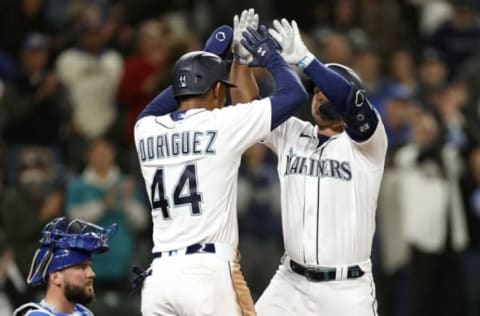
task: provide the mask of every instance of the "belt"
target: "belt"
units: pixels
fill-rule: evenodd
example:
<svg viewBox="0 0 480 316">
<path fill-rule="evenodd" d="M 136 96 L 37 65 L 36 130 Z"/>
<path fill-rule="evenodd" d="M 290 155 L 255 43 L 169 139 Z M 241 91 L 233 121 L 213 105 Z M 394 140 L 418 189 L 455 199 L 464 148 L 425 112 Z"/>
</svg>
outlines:
<svg viewBox="0 0 480 316">
<path fill-rule="evenodd" d="M 337 275 L 338 269 L 333 267 L 306 267 L 290 259 L 290 266 L 292 271 L 307 278 L 307 280 L 314 282 L 328 281 L 335 280 Z M 363 276 L 365 272 L 358 265 L 354 265 L 347 268 L 347 279 L 355 279 Z"/>
<path fill-rule="evenodd" d="M 188 247 L 175 250 L 164 251 L 162 252 L 154 252 L 152 255 L 154 259 L 163 257 L 168 256 L 183 255 L 187 255 L 201 253 L 216 253 L 215 244 L 211 243 L 206 243 L 204 244 L 195 244 L 188 246 Z"/>
</svg>

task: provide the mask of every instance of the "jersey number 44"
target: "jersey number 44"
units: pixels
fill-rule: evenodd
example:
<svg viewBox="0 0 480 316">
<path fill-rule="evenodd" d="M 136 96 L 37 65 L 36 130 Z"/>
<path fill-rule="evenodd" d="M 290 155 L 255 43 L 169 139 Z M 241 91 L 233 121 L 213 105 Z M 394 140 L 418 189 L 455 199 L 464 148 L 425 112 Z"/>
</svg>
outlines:
<svg viewBox="0 0 480 316">
<path fill-rule="evenodd" d="M 173 205 L 176 206 L 190 205 L 191 211 L 191 215 L 195 216 L 201 214 L 201 206 L 202 198 L 201 193 L 198 192 L 197 187 L 197 177 L 196 166 L 193 164 L 188 164 L 181 174 L 176 184 L 173 188 Z M 164 219 L 171 219 L 170 208 L 170 203 L 165 191 L 164 174 L 164 168 L 158 168 L 155 174 L 150 188 L 152 209 L 155 210 L 160 209 Z"/>
</svg>

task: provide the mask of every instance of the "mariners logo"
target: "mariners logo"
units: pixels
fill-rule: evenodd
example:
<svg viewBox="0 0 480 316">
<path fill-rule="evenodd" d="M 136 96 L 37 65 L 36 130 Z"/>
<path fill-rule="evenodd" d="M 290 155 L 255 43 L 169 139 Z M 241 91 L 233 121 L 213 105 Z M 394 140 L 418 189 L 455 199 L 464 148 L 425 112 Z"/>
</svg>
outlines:
<svg viewBox="0 0 480 316">
<path fill-rule="evenodd" d="M 345 181 L 350 181 L 352 178 L 352 169 L 349 161 L 340 161 L 332 159 L 314 159 L 310 157 L 305 157 L 297 155 L 291 150 L 287 157 L 284 175 L 301 175 L 313 177 L 328 178 L 333 178 Z"/>
</svg>

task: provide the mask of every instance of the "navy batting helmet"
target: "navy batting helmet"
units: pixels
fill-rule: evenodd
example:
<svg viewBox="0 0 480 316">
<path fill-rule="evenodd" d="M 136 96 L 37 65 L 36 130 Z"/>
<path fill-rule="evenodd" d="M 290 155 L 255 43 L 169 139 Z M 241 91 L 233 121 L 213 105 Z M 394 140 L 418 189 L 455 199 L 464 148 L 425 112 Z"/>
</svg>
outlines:
<svg viewBox="0 0 480 316">
<path fill-rule="evenodd" d="M 206 93 L 216 82 L 220 81 L 230 87 L 235 87 L 235 85 L 230 82 L 226 64 L 223 61 L 219 56 L 205 51 L 195 51 L 182 55 L 177 61 L 174 68 L 172 89 L 174 97 L 193 95 L 201 95 Z"/>
<path fill-rule="evenodd" d="M 351 84 L 359 90 L 364 90 L 364 88 L 360 78 L 352 69 L 344 65 L 336 63 L 329 63 L 324 66 L 334 71 L 340 75 Z M 306 89 L 310 94 L 314 94 L 315 83 L 310 79 L 305 77 L 304 84 Z"/>
<path fill-rule="evenodd" d="M 107 251 L 109 247 L 108 242 L 115 233 L 117 229 L 116 223 L 105 228 L 80 220 L 73 220 L 69 222 L 65 217 L 60 217 L 49 222 L 42 230 L 42 237 L 40 240 L 41 247 L 37 250 L 34 256 L 27 280 L 28 285 L 37 285 L 42 284 L 49 273 L 60 270 L 89 261 L 92 253 L 101 253 Z"/>
<path fill-rule="evenodd" d="M 329 64 L 325 64 L 325 66 L 341 75 L 341 76 L 356 88 L 359 90 L 364 90 L 360 77 L 355 72 L 355 71 L 348 67 L 344 65 L 336 63 L 327 63 Z"/>
</svg>

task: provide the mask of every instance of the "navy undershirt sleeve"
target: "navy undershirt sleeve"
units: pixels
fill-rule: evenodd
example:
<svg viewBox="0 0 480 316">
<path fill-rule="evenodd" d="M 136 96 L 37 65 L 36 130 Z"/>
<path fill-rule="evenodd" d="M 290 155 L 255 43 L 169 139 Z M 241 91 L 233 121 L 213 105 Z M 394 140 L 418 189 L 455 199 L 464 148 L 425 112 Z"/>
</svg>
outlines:
<svg viewBox="0 0 480 316">
<path fill-rule="evenodd" d="M 300 80 L 292 68 L 286 64 L 284 60 L 279 56 L 275 56 L 273 60 L 267 66 L 275 81 L 276 87 L 274 94 L 270 96 L 272 112 L 271 130 L 273 130 L 295 113 L 307 100 L 308 96 L 304 87 Z"/>
<path fill-rule="evenodd" d="M 345 124 L 345 129 L 348 135 L 355 141 L 360 142 L 367 140 L 372 136 L 378 125 L 379 120 L 378 115 L 373 108 L 373 107 L 365 96 L 363 91 L 353 89 L 347 99 L 348 108 L 344 118 Z"/>
<path fill-rule="evenodd" d="M 316 87 L 318 87 L 331 103 L 335 105 L 336 109 L 340 115 L 344 116 L 347 111 L 347 99 L 352 88 L 349 82 L 345 80 L 342 76 L 338 74 L 321 63 L 315 58 L 303 71 L 309 76 L 314 83 Z"/>
<path fill-rule="evenodd" d="M 303 70 L 312 80 L 315 84 L 335 107 L 344 120 L 346 125 L 345 129 L 348 135 L 354 140 L 359 142 L 364 141 L 370 138 L 378 125 L 378 117 L 368 100 L 365 96 L 363 91 L 359 90 L 338 74 L 321 63 L 316 58 Z"/>
<path fill-rule="evenodd" d="M 178 104 L 173 95 L 173 91 L 172 86 L 170 86 L 164 90 L 151 101 L 143 110 L 137 117 L 137 121 L 142 118 L 148 116 L 161 116 L 172 112 L 178 109 Z"/>
</svg>

